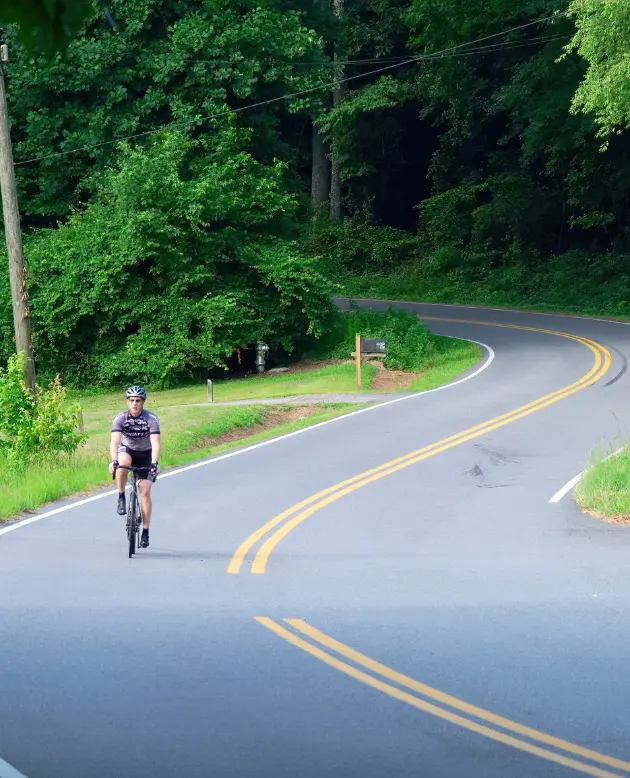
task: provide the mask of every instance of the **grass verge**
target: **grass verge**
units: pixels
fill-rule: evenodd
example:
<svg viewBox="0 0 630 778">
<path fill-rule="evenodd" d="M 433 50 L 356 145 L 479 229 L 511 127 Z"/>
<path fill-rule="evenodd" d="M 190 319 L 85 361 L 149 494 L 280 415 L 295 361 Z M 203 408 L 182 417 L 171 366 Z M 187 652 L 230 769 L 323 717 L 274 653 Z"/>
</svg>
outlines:
<svg viewBox="0 0 630 778">
<path fill-rule="evenodd" d="M 433 353 L 428 362 L 426 370 L 411 384 L 408 391 L 427 391 L 444 385 L 475 365 L 480 359 L 482 355 L 482 350 L 477 344 L 466 341 L 437 336 L 433 336 L 434 340 L 434 348 Z"/>
<path fill-rule="evenodd" d="M 222 402 L 268 398 L 279 398 L 297 395 L 320 394 L 356 393 L 355 370 L 353 364 L 335 364 L 309 370 L 269 375 L 253 375 L 247 378 L 214 382 L 214 402 Z M 202 384 L 166 390 L 150 392 L 148 407 L 155 410 L 172 406 L 207 403 L 207 387 Z M 79 401 L 84 412 L 105 411 L 117 411 L 125 408 L 123 393 L 119 391 L 98 394 L 70 393 L 70 399 Z M 377 371 L 373 365 L 364 365 L 362 372 L 362 391 L 369 391 L 371 382 Z"/>
<path fill-rule="evenodd" d="M 626 447 L 618 453 L 597 459 L 585 472 L 576 486 L 573 495 L 576 502 L 583 510 L 596 517 L 606 521 L 617 523 L 630 523 L 630 448 Z"/>
<path fill-rule="evenodd" d="M 264 440 L 303 428 L 366 406 L 354 404 L 320 404 L 303 407 L 277 405 L 260 407 L 212 408 L 181 408 L 161 414 L 163 441 L 161 464 L 164 469 L 208 457 L 230 449 Z M 36 509 L 50 502 L 112 485 L 106 470 L 109 459 L 108 449 L 110 414 L 106 413 L 101 417 L 92 417 L 86 430 L 90 435 L 87 444 L 81 453 L 70 458 L 34 462 L 17 468 L 0 458 L 0 521 L 8 519 L 22 512 Z"/>
<path fill-rule="evenodd" d="M 415 316 L 399 312 L 393 313 L 366 311 L 356 311 L 340 320 L 341 332 L 333 333 L 332 342 L 322 344 L 319 351 L 309 355 L 313 360 L 347 360 L 354 346 L 354 332 L 359 331 L 363 337 L 387 337 L 388 346 L 386 364 L 392 379 L 397 371 L 396 381 L 383 381 L 387 374 L 373 363 L 364 362 L 362 366 L 362 392 L 395 391 L 426 391 L 448 382 L 475 364 L 483 354 L 477 345 L 460 340 L 432 335 Z M 304 365 L 293 366 L 288 373 L 253 375 L 247 378 L 216 381 L 214 387 L 214 402 L 224 402 L 314 394 L 356 394 L 355 364 L 351 361 L 306 369 Z M 79 401 L 86 417 L 88 428 L 96 421 L 101 425 L 105 423 L 104 413 L 112 414 L 125 408 L 122 391 L 99 393 L 70 392 L 70 399 Z M 206 385 L 199 385 L 149 392 L 148 408 L 162 414 L 175 407 L 206 403 Z"/>
</svg>

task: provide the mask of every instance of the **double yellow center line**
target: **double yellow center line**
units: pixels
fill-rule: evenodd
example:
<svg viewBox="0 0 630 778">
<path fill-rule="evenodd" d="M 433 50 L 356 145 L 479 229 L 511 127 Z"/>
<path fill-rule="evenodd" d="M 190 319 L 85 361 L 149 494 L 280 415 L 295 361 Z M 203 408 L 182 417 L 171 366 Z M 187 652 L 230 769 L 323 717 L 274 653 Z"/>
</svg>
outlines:
<svg viewBox="0 0 630 778">
<path fill-rule="evenodd" d="M 505 745 L 596 778 L 620 778 L 620 774 L 630 773 L 630 763 L 581 746 L 518 723 L 449 695 L 394 670 L 372 659 L 329 636 L 300 619 L 283 619 L 290 629 L 267 617 L 257 617 L 256 621 L 283 639 L 333 668 L 368 686 L 424 712 Z M 619 772 L 611 772 L 606 768 L 611 768 Z"/>
<path fill-rule="evenodd" d="M 251 574 L 265 574 L 269 556 L 284 537 L 317 511 L 348 494 L 402 469 L 515 421 L 563 399 L 594 383 L 602 377 L 610 367 L 611 357 L 608 350 L 593 340 L 567 333 L 539 328 L 474 321 L 465 321 L 453 319 L 439 319 L 439 321 L 455 321 L 463 323 L 542 333 L 575 341 L 585 346 L 593 353 L 594 363 L 590 370 L 577 381 L 505 414 L 392 460 L 318 492 L 279 514 L 267 522 L 243 541 L 233 555 L 227 569 L 227 574 L 240 574 L 247 555 L 259 541 L 268 536 L 255 554 L 251 567 Z"/>
</svg>

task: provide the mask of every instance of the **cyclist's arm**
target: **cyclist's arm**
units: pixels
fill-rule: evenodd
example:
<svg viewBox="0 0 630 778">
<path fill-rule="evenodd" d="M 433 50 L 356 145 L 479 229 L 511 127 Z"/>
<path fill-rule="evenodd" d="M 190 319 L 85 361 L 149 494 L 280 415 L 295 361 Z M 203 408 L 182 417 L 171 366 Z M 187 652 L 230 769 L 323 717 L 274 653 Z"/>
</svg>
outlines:
<svg viewBox="0 0 630 778">
<path fill-rule="evenodd" d="M 160 443 L 160 433 L 153 433 L 150 435 L 152 454 L 152 461 L 157 462 L 159 461 L 161 441 Z"/>
<path fill-rule="evenodd" d="M 112 462 L 117 461 L 118 459 L 118 448 L 122 438 L 123 433 L 120 431 L 114 431 L 111 433 L 110 448 L 110 458 Z"/>
</svg>

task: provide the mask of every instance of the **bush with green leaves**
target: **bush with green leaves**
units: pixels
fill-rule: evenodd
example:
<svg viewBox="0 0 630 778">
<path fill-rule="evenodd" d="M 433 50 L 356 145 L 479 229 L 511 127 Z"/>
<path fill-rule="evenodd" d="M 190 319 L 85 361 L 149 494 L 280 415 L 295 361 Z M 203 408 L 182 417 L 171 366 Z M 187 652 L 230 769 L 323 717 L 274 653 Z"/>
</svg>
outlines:
<svg viewBox="0 0 630 778">
<path fill-rule="evenodd" d="M 358 332 L 362 338 L 384 338 L 387 344 L 387 353 L 383 363 L 389 368 L 410 371 L 417 371 L 427 368 L 437 351 L 444 347 L 442 340 L 430 333 L 425 324 L 415 315 L 399 309 L 390 308 L 386 311 L 379 311 L 351 308 L 351 311 L 337 312 L 332 325 L 325 336 L 306 355 L 312 358 L 332 358 L 347 359 L 355 348 L 355 337 Z"/>
<path fill-rule="evenodd" d="M 47 388 L 36 386 L 36 399 L 23 380 L 23 354 L 14 354 L 9 359 L 6 369 L 0 368 L 0 451 L 11 458 L 29 458 L 40 455 L 69 454 L 75 452 L 88 436 L 79 431 L 78 404 L 67 405 L 67 391 L 57 376 Z"/>
<path fill-rule="evenodd" d="M 330 222 L 319 223 L 313 228 L 306 241 L 307 250 L 324 258 L 332 269 L 339 271 L 353 273 L 360 272 L 386 272 L 413 259 L 419 248 L 419 241 L 417 236 L 408 232 L 390 227 L 384 227 L 362 222 L 346 220 L 340 226 Z"/>
<path fill-rule="evenodd" d="M 33 233 L 25 241 L 38 371 L 60 375 L 76 384 L 118 385 L 131 381 L 162 387 L 203 374 L 210 368 L 222 365 L 226 357 L 264 337 L 271 347 L 290 352 L 301 335 L 322 332 L 332 311 L 331 288 L 317 257 L 305 257 L 286 224 L 297 208 L 296 197 L 284 186 L 284 163 L 264 164 L 242 150 L 244 133 L 227 119 L 217 123 L 212 139 L 192 140 L 179 133 L 164 133 L 145 149 L 127 147 L 102 181 L 97 198 L 62 226 Z M 6 332 L 9 322 L 0 323 Z"/>
</svg>

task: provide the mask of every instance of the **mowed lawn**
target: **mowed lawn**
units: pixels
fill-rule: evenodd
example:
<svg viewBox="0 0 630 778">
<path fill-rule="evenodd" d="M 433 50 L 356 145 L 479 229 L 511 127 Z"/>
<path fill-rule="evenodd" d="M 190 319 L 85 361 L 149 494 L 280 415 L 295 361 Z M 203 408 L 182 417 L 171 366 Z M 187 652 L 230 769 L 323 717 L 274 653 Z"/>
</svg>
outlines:
<svg viewBox="0 0 630 778">
<path fill-rule="evenodd" d="M 218 380 L 214 382 L 214 402 L 220 402 L 267 398 L 280 398 L 294 395 L 352 393 L 356 392 L 355 368 L 353 364 L 334 364 L 311 370 L 289 373 L 253 375 L 245 379 Z M 147 407 L 155 410 L 166 407 L 207 402 L 207 387 L 205 383 L 178 388 L 149 392 Z M 119 392 L 95 393 L 74 393 L 71 398 L 79 401 L 84 412 L 107 410 L 111 411 L 122 410 L 126 407 L 122 388 Z M 366 364 L 362 366 L 362 391 L 369 391 L 369 385 L 377 370 L 373 365 Z"/>
<path fill-rule="evenodd" d="M 216 380 L 213 384 L 213 402 L 226 402 L 305 395 L 346 394 L 357 394 L 355 363 L 341 363 L 288 373 L 253 375 L 247 378 Z M 474 365 L 481 358 L 481 350 L 476 344 L 454 339 L 436 338 L 437 346 L 430 361 L 421 373 L 409 373 L 409 384 L 403 388 L 410 391 L 425 391 L 447 383 Z M 175 406 L 207 403 L 207 384 L 197 384 L 176 388 L 149 392 L 147 407 L 156 410 Z M 122 387 L 120 391 L 95 393 L 90 392 L 74 393 L 71 398 L 79 401 L 84 413 L 121 410 L 126 407 Z M 371 388 L 372 382 L 380 371 L 372 362 L 362 363 L 361 374 L 361 392 L 379 391 Z"/>
</svg>

